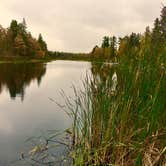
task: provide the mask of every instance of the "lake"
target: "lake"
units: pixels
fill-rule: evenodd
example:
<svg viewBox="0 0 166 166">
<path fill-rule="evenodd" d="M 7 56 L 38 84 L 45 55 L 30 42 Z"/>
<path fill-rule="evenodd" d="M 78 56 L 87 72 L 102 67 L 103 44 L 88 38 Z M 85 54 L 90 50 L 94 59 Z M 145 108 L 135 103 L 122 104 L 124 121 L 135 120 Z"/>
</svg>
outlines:
<svg viewBox="0 0 166 166">
<path fill-rule="evenodd" d="M 85 77 L 86 73 L 90 71 L 91 65 L 89 62 L 61 61 L 54 61 L 46 64 L 41 63 L 11 64 L 0 64 L 0 165 L 7 166 L 12 165 L 11 162 L 19 159 L 21 153 L 28 148 L 25 143 L 28 138 L 39 135 L 44 132 L 48 130 L 58 130 L 62 131 L 65 129 L 70 127 L 71 123 L 70 119 L 50 98 L 54 100 L 59 103 L 64 104 L 64 100 L 60 92 L 63 90 L 67 96 L 74 96 L 72 85 L 74 85 L 78 88 L 82 88 L 82 81 Z"/>
</svg>

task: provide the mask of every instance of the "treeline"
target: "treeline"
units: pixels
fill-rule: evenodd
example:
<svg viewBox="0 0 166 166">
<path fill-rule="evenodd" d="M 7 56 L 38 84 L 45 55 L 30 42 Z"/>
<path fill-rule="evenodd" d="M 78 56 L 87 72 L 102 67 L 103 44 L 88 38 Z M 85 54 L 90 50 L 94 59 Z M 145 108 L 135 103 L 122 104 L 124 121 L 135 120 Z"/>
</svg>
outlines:
<svg viewBox="0 0 166 166">
<path fill-rule="evenodd" d="M 146 27 L 146 31 L 142 34 L 138 33 L 132 33 L 131 35 L 127 35 L 123 37 L 118 39 L 117 37 L 113 36 L 114 37 L 105 36 L 103 39 L 101 47 L 95 46 L 91 53 L 92 57 L 98 57 L 110 59 L 111 58 L 117 58 L 121 56 L 122 55 L 130 56 L 134 57 L 136 54 L 142 57 L 144 53 L 148 52 L 152 55 L 153 54 L 158 54 L 162 52 L 166 52 L 166 6 L 163 6 L 161 13 L 160 18 L 156 18 L 154 22 L 154 26 L 151 30 L 150 27 Z"/>
<path fill-rule="evenodd" d="M 36 39 L 32 36 L 30 32 L 27 31 L 27 25 L 25 19 L 22 19 L 24 20 L 20 23 L 19 24 L 16 20 L 12 20 L 9 27 L 5 29 L 0 24 L 0 56 L 8 56 L 6 57 L 15 56 L 32 56 L 43 57 L 47 55 L 47 45 L 45 41 L 43 39 L 41 34 L 40 33 L 38 39 Z"/>
<path fill-rule="evenodd" d="M 75 53 L 67 52 L 53 51 L 48 51 L 48 55 L 53 58 L 57 59 L 61 59 L 66 60 L 64 59 L 77 60 L 90 60 L 90 54 L 86 53 Z"/>
</svg>

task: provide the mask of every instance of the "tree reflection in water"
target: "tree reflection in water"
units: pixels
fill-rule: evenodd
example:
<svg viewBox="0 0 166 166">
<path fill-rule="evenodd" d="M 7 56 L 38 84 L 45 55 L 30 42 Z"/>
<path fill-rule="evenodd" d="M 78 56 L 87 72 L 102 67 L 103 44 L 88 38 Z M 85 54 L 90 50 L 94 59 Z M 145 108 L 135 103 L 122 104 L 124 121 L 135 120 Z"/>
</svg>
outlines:
<svg viewBox="0 0 166 166">
<path fill-rule="evenodd" d="M 2 90 L 6 89 L 9 91 L 11 99 L 15 99 L 16 96 L 20 96 L 22 101 L 24 100 L 25 90 L 26 87 L 29 86 L 32 81 L 36 80 L 38 84 L 39 85 L 40 85 L 42 78 L 45 75 L 46 71 L 46 65 L 41 63 L 26 63 L 16 64 L 12 64 L 6 63 L 8 64 L 0 64 L 0 92 L 1 94 Z"/>
</svg>

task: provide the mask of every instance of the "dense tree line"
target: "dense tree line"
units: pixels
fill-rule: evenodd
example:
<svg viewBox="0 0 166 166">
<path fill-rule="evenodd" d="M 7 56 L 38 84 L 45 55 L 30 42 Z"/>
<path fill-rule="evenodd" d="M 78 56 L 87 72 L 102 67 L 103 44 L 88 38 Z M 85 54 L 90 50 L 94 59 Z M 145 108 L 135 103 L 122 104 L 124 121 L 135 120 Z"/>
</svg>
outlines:
<svg viewBox="0 0 166 166">
<path fill-rule="evenodd" d="M 154 22 L 154 26 L 151 30 L 148 26 L 143 34 L 138 33 L 132 33 L 129 35 L 127 35 L 118 39 L 114 36 L 111 37 L 107 36 L 103 37 L 103 39 L 101 47 L 95 47 L 92 52 L 92 56 L 100 56 L 108 59 L 112 58 L 119 57 L 122 55 L 125 55 L 131 57 L 136 57 L 135 55 L 143 56 L 143 54 L 148 53 L 151 55 L 155 54 L 156 58 L 158 54 L 162 52 L 166 52 L 166 6 L 163 6 L 161 13 L 160 18 L 156 18 Z"/>
<path fill-rule="evenodd" d="M 37 56 L 42 57 L 46 55 L 48 51 L 47 50 L 47 45 L 45 41 L 43 39 L 41 34 L 40 33 L 38 39 L 36 39 L 33 37 L 32 37 L 31 33 L 27 31 L 27 25 L 25 19 L 22 19 L 24 20 L 20 23 L 19 24 L 16 20 L 12 20 L 9 27 L 6 29 L 1 26 L 0 27 L 0 56 Z"/>
</svg>

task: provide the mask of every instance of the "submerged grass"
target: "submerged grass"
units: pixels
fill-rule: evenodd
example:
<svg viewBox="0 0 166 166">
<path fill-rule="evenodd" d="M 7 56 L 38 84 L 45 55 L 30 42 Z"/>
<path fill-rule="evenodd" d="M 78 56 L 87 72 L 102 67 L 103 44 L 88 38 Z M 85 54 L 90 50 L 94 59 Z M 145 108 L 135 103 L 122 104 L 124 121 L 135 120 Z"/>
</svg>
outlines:
<svg viewBox="0 0 166 166">
<path fill-rule="evenodd" d="M 158 57 L 152 62 L 150 62 L 146 55 L 134 60 L 122 59 L 123 61 L 116 67 L 108 65 L 92 63 L 92 72 L 93 76 L 88 78 L 84 82 L 84 90 L 76 90 L 74 87 L 75 95 L 74 101 L 72 101 L 68 98 L 66 98 L 66 104 L 73 119 L 72 133 L 73 143 L 73 148 L 70 156 L 73 158 L 73 165 L 113 165 L 120 166 L 141 165 L 150 166 L 157 165 L 162 166 L 166 165 L 166 94 L 166 80 L 165 76 L 166 72 L 164 64 L 164 54 Z"/>
</svg>

